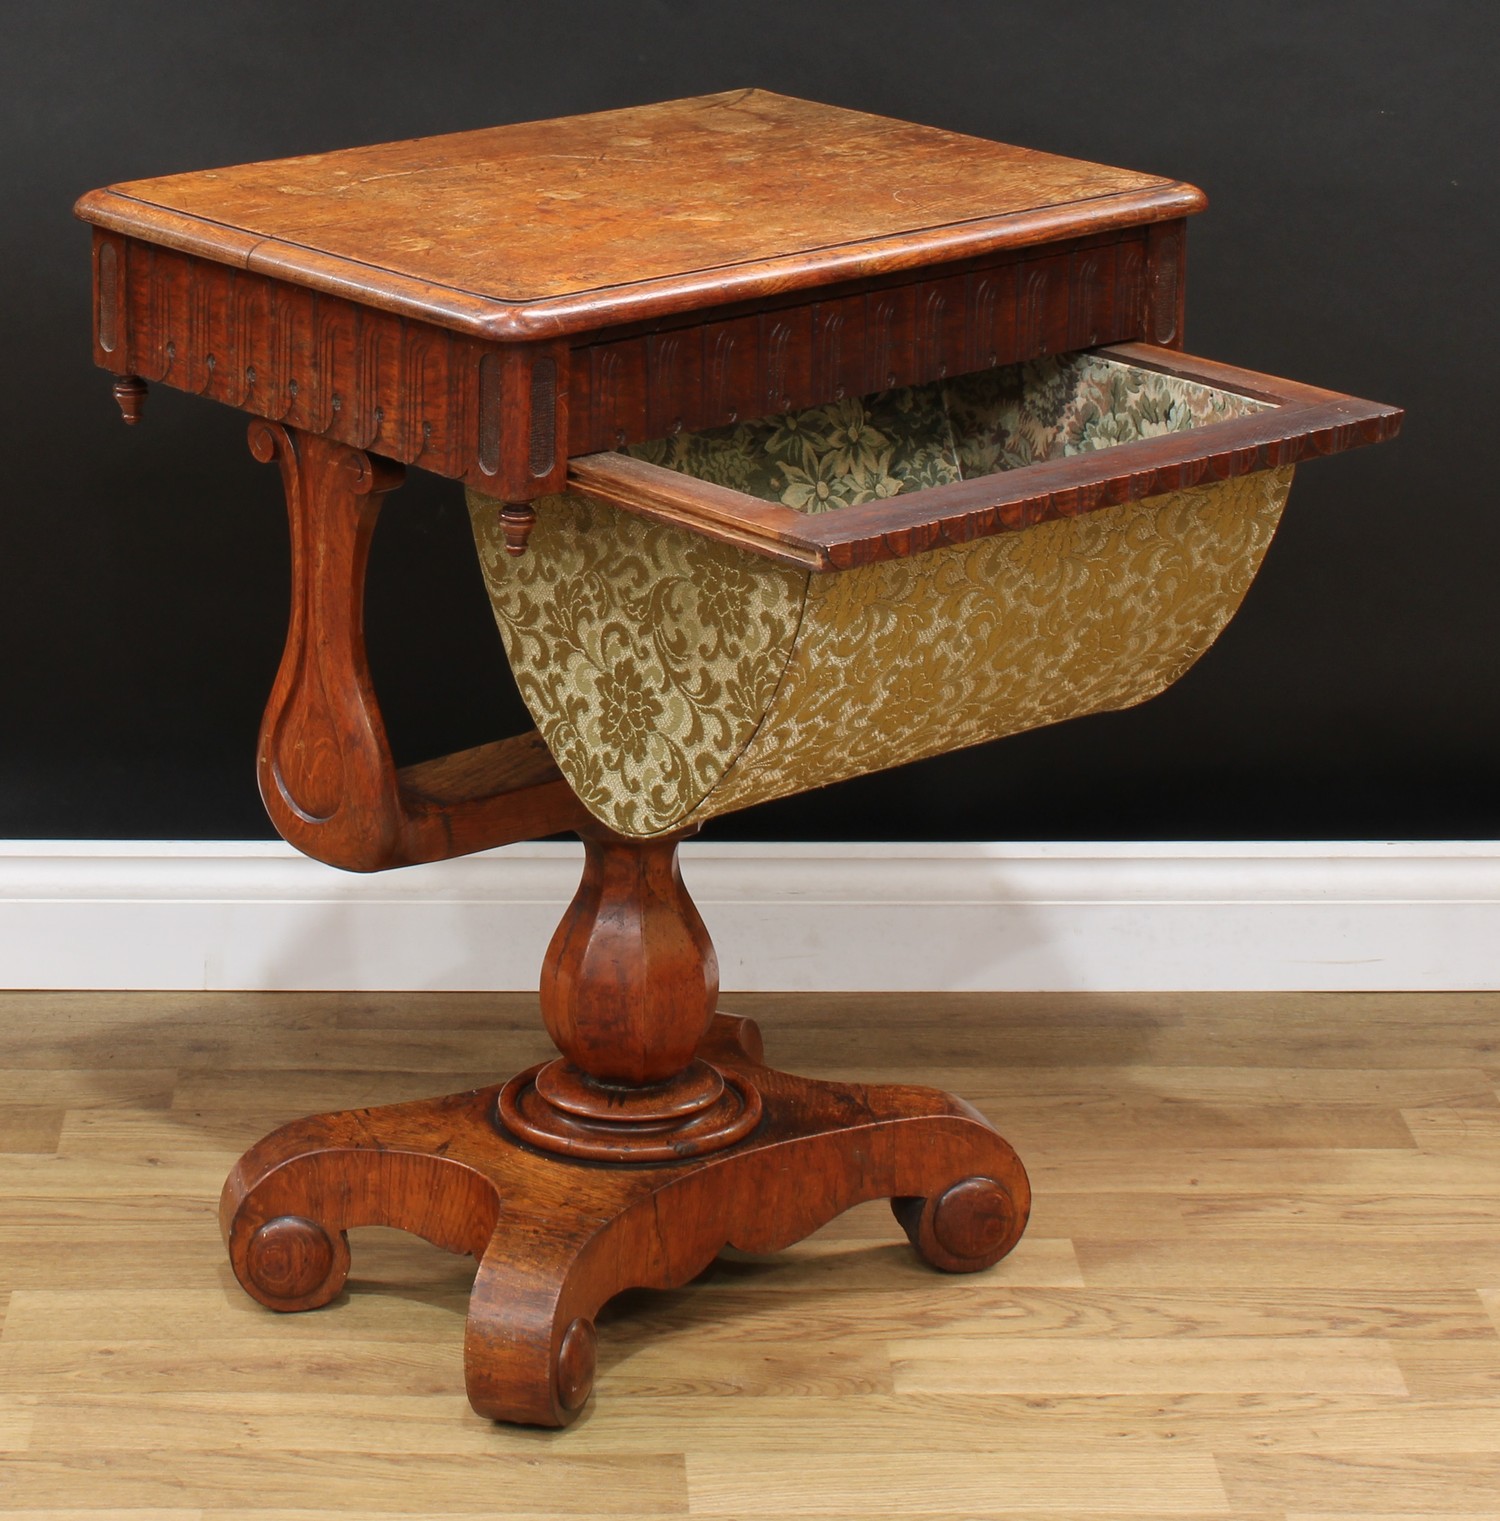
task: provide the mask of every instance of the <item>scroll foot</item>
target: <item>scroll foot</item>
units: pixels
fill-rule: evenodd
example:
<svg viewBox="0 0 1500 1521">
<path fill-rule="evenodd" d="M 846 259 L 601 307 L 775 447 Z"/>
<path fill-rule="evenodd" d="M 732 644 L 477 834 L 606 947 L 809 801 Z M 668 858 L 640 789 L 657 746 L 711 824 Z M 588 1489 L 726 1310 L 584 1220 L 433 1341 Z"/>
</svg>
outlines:
<svg viewBox="0 0 1500 1521">
<path fill-rule="evenodd" d="M 320 1308 L 338 1296 L 350 1271 L 348 1228 L 377 1224 L 410 1231 L 447 1250 L 480 1256 L 500 1208 L 495 1188 L 483 1168 L 449 1155 L 467 1131 L 488 1134 L 483 1116 L 471 1113 L 472 1094 L 453 1099 L 439 1100 L 319 1116 L 288 1125 L 266 1137 L 242 1157 L 226 1181 L 220 1204 L 220 1220 L 235 1275 L 248 1294 L 273 1310 L 289 1312 Z"/>
<path fill-rule="evenodd" d="M 754 1023 L 718 1014 L 698 1050 L 738 1089 L 758 1095 L 760 1119 L 744 1138 L 717 1150 L 652 1163 L 587 1159 L 537 1148 L 509 1129 L 500 1086 L 429 1101 L 320 1117 L 285 1127 L 248 1152 L 227 1183 L 221 1213 L 236 1275 L 253 1297 L 277 1310 L 311 1309 L 336 1297 L 348 1271 L 347 1228 L 365 1224 L 393 1225 L 479 1259 L 465 1337 L 465 1382 L 473 1408 L 495 1419 L 548 1426 L 567 1426 L 585 1408 L 594 1385 L 599 1310 L 623 1289 L 681 1287 L 702 1272 L 727 1244 L 754 1253 L 781 1250 L 859 1202 L 886 1197 L 923 1259 L 946 1272 L 973 1272 L 997 1262 L 1020 1240 L 1030 1206 L 1027 1177 L 1014 1152 L 986 1121 L 962 1101 L 929 1088 L 822 1083 L 764 1067 Z"/>
<path fill-rule="evenodd" d="M 986 1176 L 968 1176 L 927 1198 L 900 1198 L 891 1200 L 893 1212 L 922 1259 L 934 1267 L 947 1272 L 973 1272 L 992 1266 L 1013 1248 L 1025 1227 L 1025 1215 L 1018 1212 L 1014 1196 L 1004 1183 Z"/>
<path fill-rule="evenodd" d="M 322 1307 L 338 1295 L 348 1274 L 350 1256 L 346 1235 L 342 1230 L 331 1234 L 320 1224 L 303 1216 L 281 1215 L 258 1226 L 244 1240 L 236 1267 L 237 1275 L 250 1294 L 272 1309 L 287 1312 Z"/>
<path fill-rule="evenodd" d="M 475 1410 L 493 1419 L 554 1427 L 571 1424 L 587 1402 L 594 1384 L 597 1344 L 594 1320 L 602 1303 L 616 1291 L 612 1280 L 589 1273 L 586 1231 L 581 1238 L 574 1221 L 549 1222 L 532 1219 L 503 1220 L 483 1258 L 471 1297 L 465 1339 L 465 1374 L 468 1399 Z"/>
</svg>

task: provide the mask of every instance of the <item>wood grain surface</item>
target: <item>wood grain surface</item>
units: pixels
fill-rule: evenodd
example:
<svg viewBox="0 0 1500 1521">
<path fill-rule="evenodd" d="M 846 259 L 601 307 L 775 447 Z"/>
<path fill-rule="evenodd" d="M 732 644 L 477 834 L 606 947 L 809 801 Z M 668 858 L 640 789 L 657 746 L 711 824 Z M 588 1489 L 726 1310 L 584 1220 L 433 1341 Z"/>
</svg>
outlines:
<svg viewBox="0 0 1500 1521">
<path fill-rule="evenodd" d="M 752 89 L 619 110 L 124 183 L 85 196 L 78 213 L 94 223 L 300 284 L 501 338 L 548 336 L 692 306 L 752 297 L 1093 231 L 1181 216 L 1202 208 L 1202 193 L 1174 181 Z"/>
<path fill-rule="evenodd" d="M 1186 217 L 1204 206 L 1202 193 L 1178 182 L 754 90 L 121 184 L 85 194 L 75 211 L 94 226 L 94 353 L 128 422 L 140 419 L 150 382 L 185 389 L 311 434 L 460 479 L 507 503 L 508 543 L 522 553 L 532 516 L 524 503 L 563 486 L 568 456 L 1060 351 L 1135 339 L 1182 346 Z"/>
<path fill-rule="evenodd" d="M 599 1399 L 567 1434 L 496 1426 L 467 1409 L 459 1339 L 473 1265 L 390 1231 L 356 1231 L 350 1293 L 326 1312 L 275 1317 L 243 1296 L 224 1261 L 213 1209 L 225 1169 L 251 1139 L 315 1106 L 410 1099 L 472 1085 L 550 1055 L 531 996 L 89 994 L 0 995 L 0 1515 L 36 1521 L 311 1521 L 312 1516 L 695 1516 L 1187 1518 L 1191 1521 L 1493 1521 L 1500 1470 L 1500 1109 L 1496 995 L 738 996 L 728 1006 L 760 1020 L 779 1061 L 817 1075 L 924 1082 L 970 1095 L 1024 1151 L 1038 1189 L 1031 1231 L 989 1274 L 935 1276 L 896 1240 L 884 1205 L 862 1206 L 774 1259 L 729 1254 L 686 1289 L 626 1295 L 601 1321 Z"/>
</svg>

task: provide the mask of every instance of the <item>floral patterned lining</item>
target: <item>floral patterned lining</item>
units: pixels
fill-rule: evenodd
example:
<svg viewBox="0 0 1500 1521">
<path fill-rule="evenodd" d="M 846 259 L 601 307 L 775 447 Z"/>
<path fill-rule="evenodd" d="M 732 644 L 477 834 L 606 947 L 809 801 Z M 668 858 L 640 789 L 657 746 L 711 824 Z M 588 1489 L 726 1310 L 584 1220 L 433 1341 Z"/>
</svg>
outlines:
<svg viewBox="0 0 1500 1521">
<path fill-rule="evenodd" d="M 736 808 L 1070 717 L 1142 701 L 1173 681 L 1208 647 L 1237 607 L 1269 543 L 1292 479 L 1288 469 L 1252 474 L 905 558 L 817 576 L 572 493 L 542 499 L 527 555 L 505 554 L 497 502 L 468 494 L 485 581 L 521 692 L 560 768 L 590 811 L 625 835 L 666 833 Z M 814 514 L 1256 411 L 1262 403 L 1097 356 L 1078 353 L 635 446 L 630 454 Z"/>
<path fill-rule="evenodd" d="M 1264 410 L 1267 403 L 1096 355 L 1081 353 L 1046 358 L 957 378 L 943 384 L 945 405 L 953 427 L 962 474 L 968 478 L 1175 432 Z"/>
<path fill-rule="evenodd" d="M 899 389 L 632 446 L 627 454 L 811 514 L 891 498 L 901 493 L 1194 427 L 1264 409 L 1265 403 L 1091 353 L 1049 357 L 912 388 Z"/>
<path fill-rule="evenodd" d="M 810 514 L 890 498 L 907 491 L 960 480 L 960 465 L 942 392 L 936 385 L 893 390 L 784 414 L 636 445 L 624 451 L 635 457 Z"/>
</svg>

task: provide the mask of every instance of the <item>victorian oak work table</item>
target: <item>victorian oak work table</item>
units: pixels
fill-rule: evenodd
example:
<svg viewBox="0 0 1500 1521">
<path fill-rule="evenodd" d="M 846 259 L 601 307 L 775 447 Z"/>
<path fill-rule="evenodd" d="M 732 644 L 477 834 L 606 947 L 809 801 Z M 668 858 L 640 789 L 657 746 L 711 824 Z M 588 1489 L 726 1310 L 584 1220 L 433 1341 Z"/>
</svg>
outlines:
<svg viewBox="0 0 1500 1521">
<path fill-rule="evenodd" d="M 1397 411 L 1182 355 L 1184 219 L 1205 203 L 1191 186 L 752 90 L 119 185 L 84 196 L 77 210 L 94 228 L 94 352 L 132 423 L 153 380 L 248 411 L 252 452 L 279 465 L 291 519 L 293 614 L 258 745 L 260 790 L 279 832 L 308 855 L 356 871 L 397 868 L 569 830 L 586 843 L 583 882 L 544 958 L 540 1011 L 561 1056 L 491 1089 L 298 1121 L 253 1146 L 228 1178 L 220 1214 L 238 1281 L 261 1303 L 286 1312 L 328 1304 L 346 1280 L 349 1226 L 391 1224 L 478 1259 L 464 1358 L 471 1403 L 496 1418 L 560 1426 L 576 1417 L 593 1385 L 596 1311 L 622 1288 L 683 1284 L 728 1244 L 759 1252 L 791 1243 L 858 1201 L 885 1196 L 921 1257 L 948 1272 L 985 1269 L 1016 1245 L 1028 1216 L 1028 1179 L 1010 1146 L 964 1101 L 922 1088 L 810 1082 L 766 1067 L 753 1025 L 718 1011 L 713 945 L 677 873 L 677 842 L 717 812 L 1155 694 L 1192 664 L 1236 609 L 1278 520 L 1295 461 L 1390 436 Z M 409 464 L 466 484 L 484 581 L 535 731 L 397 770 L 365 662 L 362 577 L 380 503 Z"/>
</svg>

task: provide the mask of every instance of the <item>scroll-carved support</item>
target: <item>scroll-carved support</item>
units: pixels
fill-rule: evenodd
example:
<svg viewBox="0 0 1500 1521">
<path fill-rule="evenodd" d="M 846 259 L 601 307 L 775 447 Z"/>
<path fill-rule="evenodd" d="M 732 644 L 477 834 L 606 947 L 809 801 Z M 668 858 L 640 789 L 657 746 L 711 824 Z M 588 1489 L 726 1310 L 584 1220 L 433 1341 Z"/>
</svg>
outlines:
<svg viewBox="0 0 1500 1521">
<path fill-rule="evenodd" d="M 382 863 L 398 854 L 401 817 L 393 763 L 368 668 L 363 631 L 363 600 L 368 553 L 383 495 L 402 485 L 404 469 L 389 461 L 259 419 L 248 429 L 251 451 L 260 462 L 279 464 L 287 501 L 291 537 L 292 601 L 287 644 L 262 724 L 257 759 L 261 794 L 277 829 L 296 846 L 317 856 L 329 853 Z"/>
<path fill-rule="evenodd" d="M 530 734 L 396 771 L 368 667 L 363 628 L 364 584 L 369 549 L 383 495 L 400 487 L 405 472 L 394 462 L 279 424 L 257 419 L 249 429 L 251 450 L 263 463 L 276 459 L 283 478 L 291 529 L 292 607 L 286 647 L 263 722 L 258 753 L 258 773 L 263 800 L 279 832 L 300 850 L 333 865 L 367 871 L 432 860 L 568 829 L 588 818 L 536 735 Z"/>
<path fill-rule="evenodd" d="M 964 1273 L 989 1266 L 1016 1245 L 1030 1211 L 1027 1175 L 1009 1145 L 963 1101 L 926 1088 L 819 1083 L 765 1067 L 754 1024 L 714 1012 L 718 971 L 711 941 L 677 873 L 677 840 L 630 841 L 596 827 L 587 832 L 583 882 L 547 953 L 542 987 L 544 1017 L 564 1056 L 505 1085 L 445 1098 L 307 1119 L 274 1133 L 246 1154 L 226 1182 L 220 1215 L 235 1273 L 251 1295 L 278 1311 L 317 1308 L 337 1296 L 349 1270 L 348 1228 L 368 1224 L 396 1226 L 479 1260 L 465 1342 L 466 1387 L 475 1410 L 495 1418 L 554 1426 L 571 1422 L 588 1397 L 594 1377 L 595 1317 L 606 1300 L 628 1287 L 675 1287 L 698 1275 L 725 1245 L 769 1253 L 797 1241 L 855 1203 L 886 1196 L 919 1255 L 939 1269 Z"/>
<path fill-rule="evenodd" d="M 736 1145 L 701 1156 L 649 1166 L 601 1166 L 541 1153 L 518 1141 L 497 1118 L 498 1089 L 298 1121 L 267 1137 L 243 1157 L 226 1184 L 220 1213 L 235 1273 L 249 1294 L 275 1310 L 293 1311 L 326 1305 L 340 1293 L 349 1269 L 348 1228 L 372 1224 L 396 1226 L 479 1261 L 465 1336 L 465 1378 L 471 1405 L 491 1418 L 550 1426 L 568 1425 L 586 1404 L 595 1378 L 596 1316 L 605 1302 L 626 1288 L 672 1288 L 695 1278 L 727 1244 L 752 1253 L 780 1251 L 859 1202 L 886 1196 L 920 1256 L 943 1272 L 971 1272 L 993 1265 L 1019 1241 L 1029 1212 L 1029 1186 L 1021 1164 L 1005 1141 L 968 1104 L 932 1089 L 819 1082 L 784 1074 L 761 1064 L 759 1034 L 751 1021 L 719 1015 L 698 1056 L 765 1101 L 755 1132 Z"/>
</svg>

